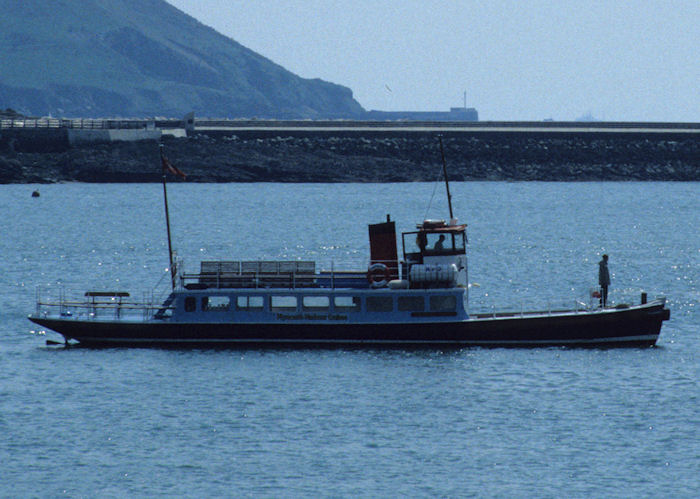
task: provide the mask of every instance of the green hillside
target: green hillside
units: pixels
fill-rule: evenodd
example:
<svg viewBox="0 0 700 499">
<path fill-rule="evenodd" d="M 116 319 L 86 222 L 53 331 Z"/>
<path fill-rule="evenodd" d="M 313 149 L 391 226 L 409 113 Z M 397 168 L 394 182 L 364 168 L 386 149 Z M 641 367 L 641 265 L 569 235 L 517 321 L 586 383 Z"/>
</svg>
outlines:
<svg viewBox="0 0 700 499">
<path fill-rule="evenodd" d="M 117 116 L 129 117 L 158 116 L 179 117 L 190 111 L 209 117 L 331 118 L 354 117 L 364 112 L 348 88 L 317 79 L 304 79 L 209 28 L 162 0 L 0 0 L 0 108 L 11 108 L 30 115 L 98 117 Z"/>
</svg>

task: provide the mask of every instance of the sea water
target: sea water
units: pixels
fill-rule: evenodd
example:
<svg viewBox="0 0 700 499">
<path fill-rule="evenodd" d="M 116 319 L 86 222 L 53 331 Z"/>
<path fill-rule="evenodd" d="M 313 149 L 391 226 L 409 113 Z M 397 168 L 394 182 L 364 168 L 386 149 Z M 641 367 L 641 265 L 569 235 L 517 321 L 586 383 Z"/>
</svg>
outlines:
<svg viewBox="0 0 700 499">
<path fill-rule="evenodd" d="M 127 497 L 139 496 L 231 497 L 362 496 L 698 497 L 700 489 L 700 183 L 480 183 L 451 184 L 455 216 L 468 225 L 470 310 L 513 310 L 590 304 L 601 254 L 609 253 L 613 303 L 638 303 L 641 292 L 667 297 L 671 314 L 654 349 L 525 349 L 397 350 L 77 349 L 45 345 L 61 336 L 38 329 L 25 318 L 34 310 L 36 288 L 128 291 L 138 298 L 167 286 L 168 256 L 161 185 L 0 185 L 0 497 Z M 302 259 L 339 269 L 365 269 L 368 256 L 367 224 L 395 220 L 399 231 L 411 231 L 423 218 L 449 218 L 445 196 L 439 184 L 172 184 L 168 185 L 173 245 L 188 271 L 196 271 L 200 260 Z"/>
</svg>

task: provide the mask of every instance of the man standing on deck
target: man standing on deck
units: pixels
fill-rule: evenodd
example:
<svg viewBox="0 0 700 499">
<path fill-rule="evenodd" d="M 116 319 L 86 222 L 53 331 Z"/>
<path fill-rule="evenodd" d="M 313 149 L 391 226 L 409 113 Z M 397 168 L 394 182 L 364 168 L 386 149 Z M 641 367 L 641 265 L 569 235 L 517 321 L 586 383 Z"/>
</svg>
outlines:
<svg viewBox="0 0 700 499">
<path fill-rule="evenodd" d="M 607 305 L 608 289 L 611 281 L 608 266 L 608 255 L 604 254 L 601 261 L 599 263 L 599 283 L 601 291 L 600 292 L 600 304 L 603 309 Z"/>
</svg>

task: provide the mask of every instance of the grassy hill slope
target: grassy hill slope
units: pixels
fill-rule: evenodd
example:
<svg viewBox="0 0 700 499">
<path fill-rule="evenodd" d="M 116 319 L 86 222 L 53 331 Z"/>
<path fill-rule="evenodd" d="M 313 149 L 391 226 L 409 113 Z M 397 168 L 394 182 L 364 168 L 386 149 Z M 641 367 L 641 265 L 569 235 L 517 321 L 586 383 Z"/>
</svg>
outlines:
<svg viewBox="0 0 700 499">
<path fill-rule="evenodd" d="M 27 114 L 94 117 L 115 116 L 181 116 L 193 109 L 199 116 L 299 118 L 352 117 L 364 112 L 348 88 L 316 79 L 304 79 L 209 28 L 162 0 L 40 0 L 34 1 L 0 0 L 0 108 L 12 108 Z"/>
</svg>

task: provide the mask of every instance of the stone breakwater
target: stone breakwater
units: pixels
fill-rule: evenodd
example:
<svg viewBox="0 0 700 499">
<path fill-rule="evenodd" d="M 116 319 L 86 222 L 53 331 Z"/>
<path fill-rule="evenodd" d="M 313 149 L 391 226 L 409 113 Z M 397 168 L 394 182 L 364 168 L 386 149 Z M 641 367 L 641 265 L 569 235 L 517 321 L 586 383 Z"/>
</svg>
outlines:
<svg viewBox="0 0 700 499">
<path fill-rule="evenodd" d="M 441 157 L 436 134 L 416 134 L 390 135 L 375 134 L 359 135 L 325 134 L 285 136 L 220 136 L 196 135 L 186 138 L 164 138 L 165 151 L 171 162 L 187 173 L 187 180 L 197 182 L 385 182 L 434 181 L 440 173 Z M 696 135 L 680 136 L 588 133 L 562 136 L 498 134 L 476 135 L 445 134 L 443 140 L 450 177 L 454 180 L 572 181 L 627 180 L 700 181 L 700 141 Z M 71 147 L 61 142 L 19 141 L 4 135 L 0 140 L 0 183 L 113 182 L 158 182 L 161 177 L 158 146 L 152 141 L 88 144 Z"/>
</svg>

